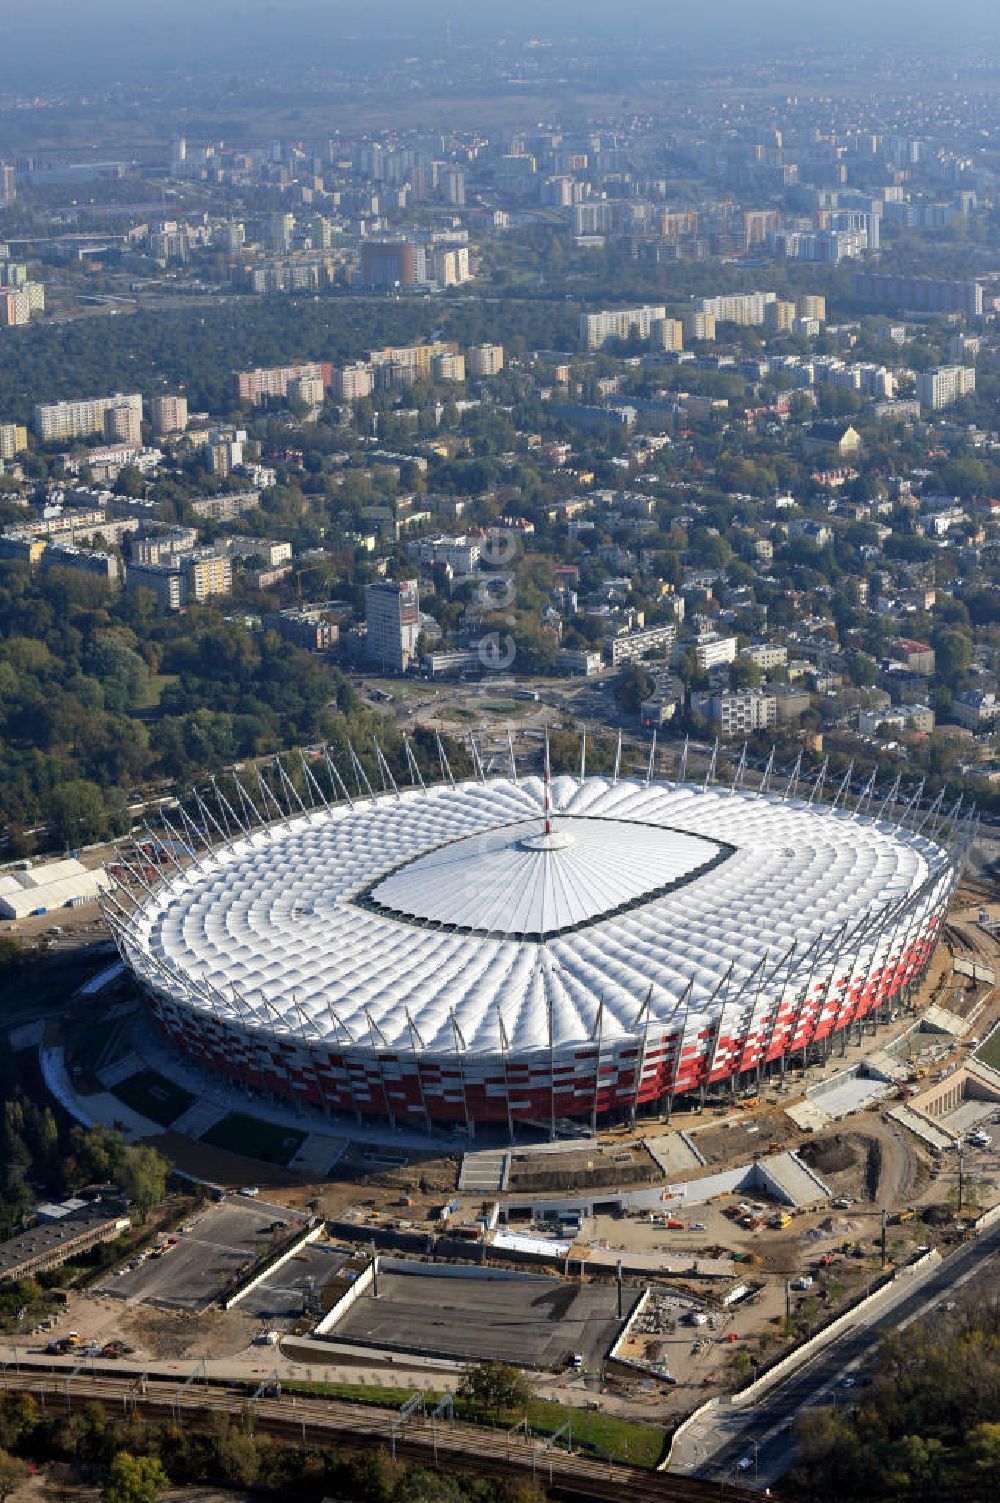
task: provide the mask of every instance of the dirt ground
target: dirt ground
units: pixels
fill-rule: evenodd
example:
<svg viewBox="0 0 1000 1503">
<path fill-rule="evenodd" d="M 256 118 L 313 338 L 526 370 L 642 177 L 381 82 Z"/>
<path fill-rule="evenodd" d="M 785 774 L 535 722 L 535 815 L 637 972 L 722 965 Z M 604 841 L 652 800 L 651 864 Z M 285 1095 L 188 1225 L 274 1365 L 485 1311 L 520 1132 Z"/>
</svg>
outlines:
<svg viewBox="0 0 1000 1503">
<path fill-rule="evenodd" d="M 243 1351 L 250 1343 L 259 1323 L 236 1307 L 227 1313 L 216 1308 L 196 1317 L 157 1310 L 137 1305 L 122 1310 L 118 1327 L 128 1343 L 144 1354 L 156 1359 L 222 1357 Z"/>
<path fill-rule="evenodd" d="M 362 1147 L 355 1147 L 336 1165 L 337 1180 L 310 1187 L 309 1196 L 300 1201 L 293 1197 L 287 1198 L 290 1205 L 310 1205 L 315 1200 L 315 1209 L 327 1218 L 337 1217 L 351 1207 L 363 1206 L 383 1209 L 407 1220 L 430 1223 L 442 1206 L 456 1192 L 461 1156 L 411 1154 L 406 1163 L 397 1168 L 375 1168 L 364 1159 Z M 413 1203 L 409 1206 L 399 1204 L 404 1196 Z"/>
</svg>

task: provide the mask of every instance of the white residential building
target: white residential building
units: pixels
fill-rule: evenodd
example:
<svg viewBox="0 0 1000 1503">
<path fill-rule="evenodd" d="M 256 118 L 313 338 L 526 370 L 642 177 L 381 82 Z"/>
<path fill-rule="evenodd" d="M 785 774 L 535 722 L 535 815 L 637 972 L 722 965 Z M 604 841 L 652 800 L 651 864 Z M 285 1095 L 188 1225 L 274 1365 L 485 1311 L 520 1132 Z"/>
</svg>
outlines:
<svg viewBox="0 0 1000 1503">
<path fill-rule="evenodd" d="M 641 340 L 649 341 L 654 322 L 667 319 L 665 305 L 641 305 L 617 310 L 604 310 L 591 314 L 582 314 L 580 320 L 580 340 L 586 349 L 599 349 L 610 339 L 629 339 L 635 332 Z"/>
<path fill-rule="evenodd" d="M 101 433 L 108 439 L 128 443 L 141 443 L 141 427 L 143 408 L 141 393 L 124 395 L 117 393 L 109 397 L 35 405 L 34 422 L 39 438 L 44 442 L 59 441 Z"/>
<path fill-rule="evenodd" d="M 951 405 L 965 396 L 974 393 L 976 388 L 976 372 L 974 367 L 956 366 L 944 366 L 921 373 L 917 376 L 916 389 L 918 399 L 922 407 L 935 410 Z"/>
</svg>

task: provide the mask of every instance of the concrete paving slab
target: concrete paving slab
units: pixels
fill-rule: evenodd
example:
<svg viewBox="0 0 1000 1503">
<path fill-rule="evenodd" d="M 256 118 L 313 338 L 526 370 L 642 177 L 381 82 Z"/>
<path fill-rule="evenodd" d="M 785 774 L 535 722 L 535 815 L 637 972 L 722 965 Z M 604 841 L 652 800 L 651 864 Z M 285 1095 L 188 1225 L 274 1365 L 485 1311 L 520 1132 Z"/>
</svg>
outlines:
<svg viewBox="0 0 1000 1503">
<path fill-rule="evenodd" d="M 957 1137 L 962 1137 L 995 1116 L 997 1109 L 997 1103 L 970 1098 L 964 1101 L 955 1109 L 938 1119 L 943 1127 Z"/>
<path fill-rule="evenodd" d="M 830 1125 L 832 1118 L 815 1102 L 808 1098 L 785 1108 L 785 1115 L 798 1127 L 803 1131 L 810 1132 L 820 1132 Z"/>
<path fill-rule="evenodd" d="M 227 1113 L 214 1102 L 198 1100 L 173 1122 L 170 1130 L 194 1138 L 199 1138 L 219 1122 Z"/>
<path fill-rule="evenodd" d="M 920 1140 L 936 1150 L 941 1151 L 954 1147 L 955 1139 L 948 1133 L 906 1105 L 891 1108 L 887 1116 L 905 1128 Z"/>
<path fill-rule="evenodd" d="M 703 1162 L 682 1134 L 678 1132 L 666 1134 L 646 1138 L 646 1146 L 667 1178 L 675 1179 L 682 1175 L 695 1173 L 703 1166 Z"/>
<path fill-rule="evenodd" d="M 963 1037 L 968 1031 L 970 1024 L 968 1019 L 963 1018 L 943 1007 L 933 1004 L 926 1009 L 921 1020 L 921 1027 L 933 1031 L 942 1032 L 958 1038 Z"/>
<path fill-rule="evenodd" d="M 128 1078 L 145 1070 L 145 1063 L 135 1051 L 129 1051 L 126 1055 L 115 1060 L 97 1072 L 99 1080 L 108 1090 L 112 1090 L 117 1085 Z"/>
<path fill-rule="evenodd" d="M 571 1351 L 582 1353 L 586 1369 L 596 1371 L 619 1331 L 616 1291 L 612 1285 L 578 1284 L 553 1278 L 519 1275 L 503 1278 L 461 1278 L 409 1273 L 382 1273 L 377 1300 L 367 1292 L 350 1307 L 331 1335 L 372 1345 L 475 1360 L 495 1359 L 544 1370 L 558 1369 Z M 626 1319 L 640 1294 L 635 1289 L 626 1291 Z"/>
<path fill-rule="evenodd" d="M 340 1159 L 348 1148 L 348 1140 L 335 1138 L 320 1134 L 309 1134 L 289 1163 L 289 1167 L 310 1174 L 321 1176 L 328 1174 L 330 1170 Z"/>
<path fill-rule="evenodd" d="M 848 1071 L 807 1091 L 807 1098 L 814 1102 L 830 1118 L 837 1120 L 866 1108 L 874 1102 L 891 1095 L 895 1088 L 893 1083 L 882 1079 L 865 1076 L 855 1071 Z"/>
<path fill-rule="evenodd" d="M 503 1188 L 508 1168 L 509 1153 L 505 1150 L 484 1150 L 463 1155 L 458 1185 L 461 1192 L 487 1195 L 497 1193 Z"/>
</svg>

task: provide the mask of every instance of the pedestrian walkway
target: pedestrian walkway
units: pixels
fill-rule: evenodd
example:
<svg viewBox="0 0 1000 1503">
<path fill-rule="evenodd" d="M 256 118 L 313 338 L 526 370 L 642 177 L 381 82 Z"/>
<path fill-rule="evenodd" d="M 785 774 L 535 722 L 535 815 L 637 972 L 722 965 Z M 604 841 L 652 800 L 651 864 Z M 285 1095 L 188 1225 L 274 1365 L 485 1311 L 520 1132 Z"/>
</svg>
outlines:
<svg viewBox="0 0 1000 1503">
<path fill-rule="evenodd" d="M 510 1153 L 505 1150 L 484 1150 L 468 1153 L 463 1156 L 458 1186 L 459 1190 L 466 1193 L 487 1195 L 499 1192 L 506 1188 L 509 1172 Z"/>
<path fill-rule="evenodd" d="M 687 1135 L 681 1132 L 651 1136 L 645 1139 L 646 1147 L 667 1179 L 674 1180 L 684 1175 L 697 1173 L 706 1163 Z"/>
<path fill-rule="evenodd" d="M 171 1124 L 171 1131 L 193 1138 L 200 1138 L 227 1115 L 226 1109 L 211 1101 L 197 1100 Z"/>
<path fill-rule="evenodd" d="M 310 1133 L 289 1163 L 289 1168 L 311 1175 L 326 1176 L 338 1162 L 346 1151 L 349 1143 L 349 1139 L 338 1139 L 318 1134 Z"/>
<path fill-rule="evenodd" d="M 98 1077 L 103 1085 L 109 1090 L 113 1090 L 116 1085 L 145 1069 L 145 1062 L 135 1051 L 129 1051 L 126 1055 L 98 1070 Z"/>
<path fill-rule="evenodd" d="M 39 1049 L 40 1066 L 47 1088 L 73 1118 L 86 1127 L 101 1125 L 118 1130 L 130 1141 L 155 1136 L 163 1130 L 160 1126 L 129 1107 L 109 1092 L 104 1091 L 82 1097 L 72 1085 L 66 1068 L 64 1051 L 61 1046 Z"/>
</svg>

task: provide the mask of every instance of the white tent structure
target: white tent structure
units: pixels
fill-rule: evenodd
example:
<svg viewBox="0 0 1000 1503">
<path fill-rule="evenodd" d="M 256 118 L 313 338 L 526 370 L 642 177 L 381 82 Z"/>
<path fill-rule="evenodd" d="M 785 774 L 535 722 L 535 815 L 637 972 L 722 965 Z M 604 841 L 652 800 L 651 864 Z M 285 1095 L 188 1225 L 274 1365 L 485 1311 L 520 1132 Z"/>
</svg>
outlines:
<svg viewBox="0 0 1000 1503">
<path fill-rule="evenodd" d="M 418 1124 L 612 1117 L 667 1110 L 679 1092 L 760 1077 L 762 1070 L 868 1019 L 919 974 L 929 957 L 959 869 L 955 850 L 971 829 L 954 818 L 946 829 L 940 799 L 925 814 L 912 799 L 899 818 L 873 806 L 871 783 L 853 803 L 763 790 L 617 777 L 520 777 L 509 775 L 313 803 L 291 797 L 260 815 L 242 787 L 239 803 L 199 801 L 198 823 L 189 820 L 190 861 L 172 860 L 157 883 L 130 882 L 105 908 L 123 958 L 149 995 L 158 1021 L 183 1047 L 246 1085 L 341 1110 Z"/>
<path fill-rule="evenodd" d="M 45 913 L 81 901 L 95 900 L 110 884 L 102 868 L 88 869 L 77 858 L 68 858 L 34 866 L 11 869 L 0 874 L 0 916 L 10 919 L 21 919 L 34 914 Z"/>
</svg>

